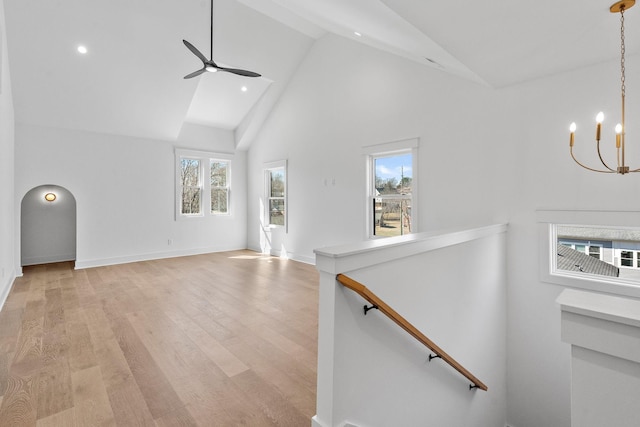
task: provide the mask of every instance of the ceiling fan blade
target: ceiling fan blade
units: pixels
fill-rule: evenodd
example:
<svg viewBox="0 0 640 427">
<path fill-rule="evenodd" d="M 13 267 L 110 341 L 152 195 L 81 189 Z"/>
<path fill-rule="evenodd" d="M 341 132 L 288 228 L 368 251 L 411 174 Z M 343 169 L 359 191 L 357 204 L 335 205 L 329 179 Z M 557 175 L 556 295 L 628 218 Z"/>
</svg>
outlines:
<svg viewBox="0 0 640 427">
<path fill-rule="evenodd" d="M 259 77 L 262 75 L 251 71 L 223 67 L 217 66 L 218 70 L 223 71 L 229 72 L 235 74 L 248 77 Z"/>
<path fill-rule="evenodd" d="M 184 79 L 189 79 L 197 76 L 205 72 L 207 70 L 204 68 L 202 68 L 185 76 Z"/>
<path fill-rule="evenodd" d="M 207 59 L 197 48 L 187 41 L 183 39 L 183 42 L 187 48 L 199 58 L 203 63 L 207 63 Z"/>
</svg>

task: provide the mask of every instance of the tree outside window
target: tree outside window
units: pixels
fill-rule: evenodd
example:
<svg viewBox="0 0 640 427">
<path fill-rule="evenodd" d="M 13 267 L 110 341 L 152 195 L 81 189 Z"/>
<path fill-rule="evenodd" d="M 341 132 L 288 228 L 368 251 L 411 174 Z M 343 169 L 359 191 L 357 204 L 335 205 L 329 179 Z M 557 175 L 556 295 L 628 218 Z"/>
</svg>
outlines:
<svg viewBox="0 0 640 427">
<path fill-rule="evenodd" d="M 211 204 L 211 214 L 224 214 L 228 213 L 228 200 L 229 196 L 228 179 L 229 162 L 227 161 L 211 160 L 210 165 Z"/>
<path fill-rule="evenodd" d="M 284 226 L 286 214 L 285 195 L 286 173 L 284 168 L 268 169 L 268 180 L 269 184 L 268 201 L 268 215 L 269 225 L 273 225 Z"/>
<path fill-rule="evenodd" d="M 181 165 L 181 173 L 180 177 L 181 183 L 181 213 L 186 215 L 201 214 L 201 209 L 202 188 L 200 178 L 201 164 L 199 159 L 182 158 L 180 163 Z"/>
</svg>

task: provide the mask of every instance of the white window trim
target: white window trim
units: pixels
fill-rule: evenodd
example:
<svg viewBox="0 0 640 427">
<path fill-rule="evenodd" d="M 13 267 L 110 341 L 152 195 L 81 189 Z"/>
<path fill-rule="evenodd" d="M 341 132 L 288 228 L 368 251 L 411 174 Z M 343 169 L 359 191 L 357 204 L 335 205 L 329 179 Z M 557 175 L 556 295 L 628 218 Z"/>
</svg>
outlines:
<svg viewBox="0 0 640 427">
<path fill-rule="evenodd" d="M 556 265 L 557 258 L 554 254 L 555 245 L 557 241 L 554 225 L 563 225 L 601 227 L 638 228 L 640 212 L 634 211 L 582 211 L 560 210 L 537 210 L 537 215 L 539 246 L 539 277 L 542 282 L 593 291 L 604 292 L 625 296 L 640 298 L 640 283 L 618 278 L 600 276 L 576 272 L 557 270 Z"/>
<path fill-rule="evenodd" d="M 365 157 L 366 163 L 366 203 L 365 210 L 366 214 L 365 227 L 365 239 L 380 239 L 385 237 L 373 235 L 373 204 L 369 202 L 375 195 L 373 160 L 374 157 L 389 155 L 401 154 L 410 151 L 412 156 L 412 186 L 411 197 L 412 201 L 411 210 L 411 220 L 412 234 L 419 232 L 418 225 L 418 185 L 419 181 L 418 176 L 418 156 L 419 138 L 408 139 L 366 146 L 362 147 L 362 152 Z"/>
<path fill-rule="evenodd" d="M 288 223 L 289 207 L 288 196 L 289 192 L 288 187 L 289 176 L 288 167 L 288 162 L 286 159 L 277 161 L 269 162 L 263 164 L 264 194 L 265 199 L 263 216 L 264 220 L 265 228 L 276 229 L 284 229 L 286 234 L 288 231 Z M 270 188 L 270 183 L 268 177 L 269 172 L 275 169 L 284 169 L 285 173 L 285 181 L 284 202 L 285 206 L 284 225 L 270 224 L 269 208 Z"/>
<path fill-rule="evenodd" d="M 202 151 L 179 148 L 175 148 L 175 220 L 191 220 L 195 218 L 216 217 L 231 217 L 233 212 L 232 193 L 232 173 L 234 154 Z M 199 159 L 201 163 L 202 197 L 201 202 L 201 214 L 181 214 L 181 184 L 180 180 L 181 160 L 183 158 Z M 227 181 L 228 195 L 227 206 L 228 208 L 226 213 L 211 213 L 211 206 L 210 162 L 215 160 L 229 162 Z"/>
</svg>

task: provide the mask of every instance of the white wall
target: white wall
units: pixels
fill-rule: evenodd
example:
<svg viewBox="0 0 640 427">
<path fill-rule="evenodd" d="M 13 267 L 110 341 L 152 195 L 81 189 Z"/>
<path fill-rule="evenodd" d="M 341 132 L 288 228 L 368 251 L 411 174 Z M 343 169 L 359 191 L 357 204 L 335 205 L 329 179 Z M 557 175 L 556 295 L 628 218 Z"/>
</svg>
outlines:
<svg viewBox="0 0 640 427">
<path fill-rule="evenodd" d="M 234 143 L 232 132 L 195 130 L 188 132 L 176 143 L 78 131 L 74 131 L 16 124 L 16 199 L 20 200 L 31 189 L 43 184 L 59 185 L 69 190 L 77 200 L 77 266 L 81 267 L 242 248 L 246 248 L 246 155 L 242 152 L 236 153 L 232 168 L 234 191 L 233 215 L 226 217 L 210 217 L 176 221 L 174 191 L 174 146 L 219 152 L 232 152 Z"/>
<path fill-rule="evenodd" d="M 289 175 L 289 225 L 287 235 L 281 230 L 274 230 L 271 237 L 274 249 L 284 248 L 296 259 L 312 259 L 312 248 L 362 240 L 365 236 L 365 158 L 362 152 L 363 146 L 419 137 L 419 230 L 500 222 L 506 215 L 504 206 L 511 183 L 502 177 L 510 167 L 512 144 L 502 146 L 502 133 L 509 129 L 494 125 L 510 108 L 494 101 L 495 93 L 490 89 L 390 55 L 337 36 L 327 35 L 316 42 L 249 151 L 249 193 L 248 246 L 255 249 L 261 249 L 259 201 L 264 187 L 261 169 L 265 162 L 288 159 Z"/>
<path fill-rule="evenodd" d="M 595 152 L 595 114 L 604 110 L 603 143 L 611 147 L 614 141 L 613 127 L 620 116 L 619 79 L 619 62 L 613 61 L 569 73 L 539 80 L 501 91 L 505 103 L 511 104 L 519 120 L 512 125 L 518 136 L 511 142 L 518 148 L 514 161 L 519 171 L 511 177 L 518 186 L 511 199 L 512 211 L 509 221 L 509 266 L 508 331 L 509 425 L 513 427 L 570 427 L 570 351 L 568 345 L 560 342 L 560 309 L 555 301 L 563 287 L 540 282 L 538 275 L 538 233 L 535 209 L 558 209 L 581 210 L 595 209 L 633 211 L 640 210 L 640 176 L 636 174 L 622 176 L 599 174 L 584 170 L 575 164 L 569 154 L 568 125 L 573 121 L 577 121 L 576 150 L 585 163 L 597 167 L 597 156 Z M 628 73 L 627 92 L 627 160 L 640 168 L 640 83 L 632 83 L 638 75 Z M 640 70 L 640 62 L 638 56 L 627 58 L 627 70 Z M 609 151 L 604 156 L 611 158 Z"/>
<path fill-rule="evenodd" d="M 5 25 L 4 2 L 0 0 L 0 200 L 3 200 L 0 204 L 0 307 L 2 306 L 15 276 L 15 250 L 16 233 L 15 229 L 14 174 L 14 114 L 6 39 Z"/>
</svg>

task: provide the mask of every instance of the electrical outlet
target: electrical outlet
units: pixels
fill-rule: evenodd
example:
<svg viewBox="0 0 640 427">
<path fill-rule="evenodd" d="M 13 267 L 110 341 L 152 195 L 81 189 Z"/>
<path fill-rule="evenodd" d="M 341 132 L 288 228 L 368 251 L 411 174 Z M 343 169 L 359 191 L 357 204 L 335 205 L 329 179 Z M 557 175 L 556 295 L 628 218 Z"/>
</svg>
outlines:
<svg viewBox="0 0 640 427">
<path fill-rule="evenodd" d="M 168 239 L 168 245 L 172 245 L 173 242 L 172 239 Z"/>
</svg>

